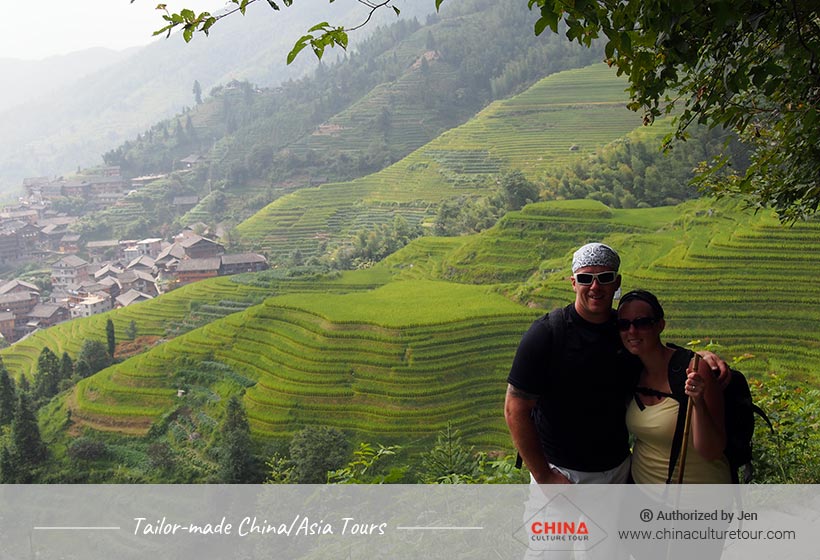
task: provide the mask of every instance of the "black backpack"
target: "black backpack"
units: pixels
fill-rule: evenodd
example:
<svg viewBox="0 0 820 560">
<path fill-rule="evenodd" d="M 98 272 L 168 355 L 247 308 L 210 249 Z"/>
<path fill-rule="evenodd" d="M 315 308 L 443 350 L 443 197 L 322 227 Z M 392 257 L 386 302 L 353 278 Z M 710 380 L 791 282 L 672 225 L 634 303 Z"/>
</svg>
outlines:
<svg viewBox="0 0 820 560">
<path fill-rule="evenodd" d="M 770 429 L 774 433 L 773 425 L 764 411 L 753 403 L 749 386 L 746 377 L 739 371 L 731 368 L 731 378 L 724 390 L 724 406 L 725 428 L 727 441 L 724 453 L 729 463 L 733 483 L 749 483 L 753 477 L 752 461 L 752 440 L 755 424 L 755 413 L 764 419 Z M 670 345 L 677 349 L 669 366 L 669 384 L 673 394 L 668 394 L 641 387 L 635 389 L 639 393 L 673 398 L 679 402 L 679 409 L 669 462 L 667 483 L 671 482 L 681 449 L 688 398 L 684 390 L 687 368 L 693 355 L 693 351 Z"/>
</svg>

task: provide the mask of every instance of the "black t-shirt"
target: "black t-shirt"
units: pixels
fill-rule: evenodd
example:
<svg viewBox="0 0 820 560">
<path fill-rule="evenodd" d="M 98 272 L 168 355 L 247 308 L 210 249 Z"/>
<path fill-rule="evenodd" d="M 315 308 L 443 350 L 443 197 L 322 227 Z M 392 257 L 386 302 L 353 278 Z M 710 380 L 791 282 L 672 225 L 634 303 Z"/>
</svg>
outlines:
<svg viewBox="0 0 820 560">
<path fill-rule="evenodd" d="M 516 388 L 540 396 L 534 414 L 535 423 L 546 455 L 552 463 L 563 467 L 586 472 L 605 471 L 616 467 L 629 456 L 628 434 L 625 422 L 625 410 L 640 371 L 640 362 L 623 348 L 615 323 L 615 312 L 608 323 L 597 324 L 584 321 L 571 304 L 564 309 L 564 325 L 563 348 L 553 348 L 548 315 L 536 320 L 522 338 L 507 381 Z M 550 358 L 553 351 L 562 353 L 556 358 Z"/>
</svg>

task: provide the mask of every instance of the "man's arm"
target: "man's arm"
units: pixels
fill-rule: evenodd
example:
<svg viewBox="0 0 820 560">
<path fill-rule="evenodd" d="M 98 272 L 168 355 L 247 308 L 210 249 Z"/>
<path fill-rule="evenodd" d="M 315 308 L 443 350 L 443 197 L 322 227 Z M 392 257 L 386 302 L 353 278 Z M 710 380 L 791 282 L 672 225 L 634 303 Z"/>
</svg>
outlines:
<svg viewBox="0 0 820 560">
<path fill-rule="evenodd" d="M 545 455 L 532 418 L 531 413 L 536 405 L 538 396 L 527 393 L 508 384 L 505 402 L 505 418 L 514 444 L 527 467 L 537 483 L 542 484 L 571 483 L 570 481 L 559 472 L 551 469 Z"/>
</svg>

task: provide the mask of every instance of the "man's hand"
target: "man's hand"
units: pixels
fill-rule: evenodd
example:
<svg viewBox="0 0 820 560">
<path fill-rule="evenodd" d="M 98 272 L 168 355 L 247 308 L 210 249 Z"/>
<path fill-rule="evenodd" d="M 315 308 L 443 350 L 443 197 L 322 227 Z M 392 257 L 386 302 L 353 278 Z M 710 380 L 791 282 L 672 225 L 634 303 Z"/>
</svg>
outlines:
<svg viewBox="0 0 820 560">
<path fill-rule="evenodd" d="M 727 363 L 716 354 L 710 351 L 705 350 L 697 352 L 701 357 L 709 366 L 712 372 L 717 378 L 717 380 L 721 387 L 725 389 L 731 378 L 731 372 Z"/>
<path fill-rule="evenodd" d="M 552 467 L 546 480 L 538 484 L 572 484 L 572 482 L 562 473 L 557 468 Z"/>
</svg>

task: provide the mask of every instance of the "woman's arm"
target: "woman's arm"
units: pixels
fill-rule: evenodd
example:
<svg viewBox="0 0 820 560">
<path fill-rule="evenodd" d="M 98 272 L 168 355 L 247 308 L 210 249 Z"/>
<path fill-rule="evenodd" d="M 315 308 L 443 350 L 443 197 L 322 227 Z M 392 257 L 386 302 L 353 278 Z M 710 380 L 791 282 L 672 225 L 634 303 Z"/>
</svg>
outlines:
<svg viewBox="0 0 820 560">
<path fill-rule="evenodd" d="M 726 444 L 726 437 L 724 419 L 724 406 L 722 390 L 713 374 L 709 365 L 701 359 L 697 372 L 687 370 L 688 375 L 685 387 L 686 394 L 692 398 L 694 408 L 692 419 L 692 430 L 694 447 L 702 457 L 708 460 L 714 460 L 722 457 Z"/>
</svg>

